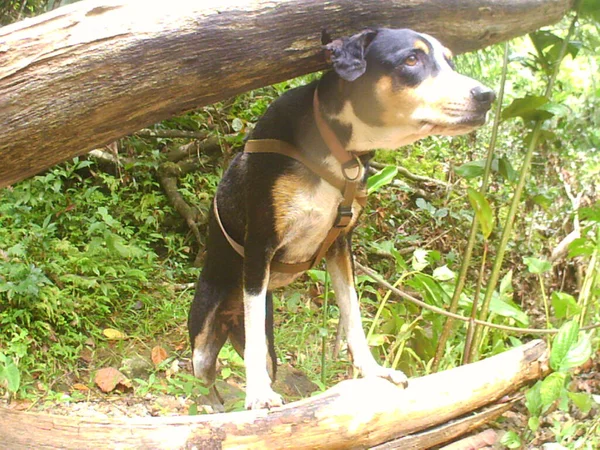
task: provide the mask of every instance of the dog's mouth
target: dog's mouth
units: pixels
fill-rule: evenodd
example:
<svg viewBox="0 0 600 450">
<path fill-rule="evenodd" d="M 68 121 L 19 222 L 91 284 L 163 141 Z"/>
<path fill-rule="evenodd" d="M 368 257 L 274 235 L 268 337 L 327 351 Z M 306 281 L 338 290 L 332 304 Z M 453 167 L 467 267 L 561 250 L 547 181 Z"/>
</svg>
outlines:
<svg viewBox="0 0 600 450">
<path fill-rule="evenodd" d="M 458 132 L 466 132 L 481 126 L 486 123 L 486 118 L 489 108 L 477 108 L 469 109 L 452 107 L 442 108 L 442 114 L 434 119 L 430 120 L 426 119 L 420 121 L 421 125 L 426 128 L 431 128 L 433 133 L 452 132 L 452 134 Z"/>
</svg>

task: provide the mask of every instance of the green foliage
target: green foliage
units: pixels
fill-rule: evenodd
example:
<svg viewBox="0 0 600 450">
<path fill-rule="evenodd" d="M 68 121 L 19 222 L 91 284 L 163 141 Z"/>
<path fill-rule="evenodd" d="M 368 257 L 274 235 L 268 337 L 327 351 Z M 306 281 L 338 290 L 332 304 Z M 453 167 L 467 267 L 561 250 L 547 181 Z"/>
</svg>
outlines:
<svg viewBox="0 0 600 450">
<path fill-rule="evenodd" d="M 0 352 L 0 388 L 6 389 L 10 394 L 14 394 L 19 391 L 21 380 L 20 372 L 17 366 L 12 357 L 6 355 Z"/>
<path fill-rule="evenodd" d="M 540 418 L 544 412 L 548 411 L 550 407 L 559 402 L 562 409 L 566 409 L 569 401 L 586 414 L 592 408 L 592 396 L 586 393 L 569 392 L 568 383 L 570 377 L 569 370 L 586 362 L 592 355 L 591 334 L 584 334 L 579 337 L 579 327 L 576 321 L 568 321 L 561 327 L 552 344 L 550 355 L 550 366 L 554 371 L 543 380 L 537 382 L 526 394 L 526 405 L 530 414 L 529 423 L 530 430 L 536 432 L 540 423 Z M 560 433 L 564 434 L 565 430 L 560 429 Z"/>
</svg>

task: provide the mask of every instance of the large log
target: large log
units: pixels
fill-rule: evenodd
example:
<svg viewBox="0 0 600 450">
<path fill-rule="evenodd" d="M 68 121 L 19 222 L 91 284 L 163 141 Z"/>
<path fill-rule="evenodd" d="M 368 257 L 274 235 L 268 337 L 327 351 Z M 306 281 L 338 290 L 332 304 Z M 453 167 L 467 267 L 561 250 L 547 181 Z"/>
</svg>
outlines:
<svg viewBox="0 0 600 450">
<path fill-rule="evenodd" d="M 256 88 L 322 69 L 326 66 L 320 50 L 320 32 L 327 28 L 335 37 L 373 26 L 408 27 L 435 35 L 456 53 L 481 48 L 534 30 L 559 20 L 569 8 L 572 0 L 400 0 L 383 2 L 376 0 L 281 0 L 192 2 L 185 0 L 156 1 L 136 0 L 91 0 L 79 2 L 0 29 L 0 187 L 8 185 L 71 157 L 81 154 L 171 116 Z"/>
<path fill-rule="evenodd" d="M 420 442 L 418 435 L 391 444 L 390 448 L 402 441 L 408 448 L 426 448 L 454 437 L 503 409 L 502 405 L 484 408 L 479 415 L 456 421 L 456 428 L 449 425 L 434 429 L 439 425 L 499 401 L 526 383 L 541 377 L 547 368 L 546 347 L 543 341 L 538 340 L 479 362 L 412 380 L 408 389 L 404 390 L 382 379 L 361 379 L 344 381 L 320 395 L 268 411 L 264 410 L 211 415 L 120 420 L 97 420 L 19 412 L 0 408 L 0 442 L 13 450 L 36 448 L 55 449 L 101 448 L 204 449 L 220 448 L 301 449 L 333 449 L 366 448 L 433 428 Z"/>
</svg>

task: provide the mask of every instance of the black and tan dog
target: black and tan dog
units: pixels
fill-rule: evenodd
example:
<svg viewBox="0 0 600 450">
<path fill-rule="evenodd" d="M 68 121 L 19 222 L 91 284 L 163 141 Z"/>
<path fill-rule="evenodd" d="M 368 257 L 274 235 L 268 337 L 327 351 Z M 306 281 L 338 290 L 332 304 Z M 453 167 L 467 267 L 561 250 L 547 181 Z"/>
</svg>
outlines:
<svg viewBox="0 0 600 450">
<path fill-rule="evenodd" d="M 325 48 L 334 69 L 317 81 L 289 91 L 274 102 L 257 124 L 243 153 L 236 156 L 219 185 L 211 218 L 206 260 L 189 314 L 189 330 L 193 352 L 193 373 L 210 384 L 214 382 L 217 355 L 228 337 L 237 351 L 244 357 L 246 369 L 246 408 L 261 408 L 282 405 L 281 397 L 270 387 L 275 372 L 276 360 L 273 342 L 273 317 L 271 291 L 290 283 L 325 255 L 354 366 L 365 376 L 384 377 L 399 385 L 408 382 L 403 372 L 381 367 L 370 353 L 362 326 L 354 280 L 350 237 L 364 203 L 363 187 L 366 176 L 365 166 L 376 148 L 394 149 L 430 135 L 456 135 L 468 132 L 482 124 L 495 96 L 492 91 L 474 80 L 456 73 L 450 60 L 451 53 L 431 36 L 404 29 L 375 29 L 331 42 Z"/>
</svg>

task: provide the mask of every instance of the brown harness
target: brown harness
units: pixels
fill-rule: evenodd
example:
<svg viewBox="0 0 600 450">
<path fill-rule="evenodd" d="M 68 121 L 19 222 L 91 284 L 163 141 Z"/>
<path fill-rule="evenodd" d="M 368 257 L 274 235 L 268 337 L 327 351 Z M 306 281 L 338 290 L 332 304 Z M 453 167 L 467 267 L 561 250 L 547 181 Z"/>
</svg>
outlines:
<svg viewBox="0 0 600 450">
<path fill-rule="evenodd" d="M 271 153 L 283 155 L 298 161 L 326 182 L 340 190 L 343 198 L 338 206 L 337 215 L 332 227 L 314 256 L 309 260 L 304 262 L 291 264 L 273 260 L 270 267 L 272 271 L 283 273 L 296 273 L 308 270 L 315 266 L 324 256 L 343 230 L 351 223 L 353 217 L 352 208 L 354 199 L 362 206 L 366 205 L 367 192 L 359 187 L 364 173 L 363 167 L 357 156 L 347 151 L 321 115 L 317 91 L 316 89 L 313 99 L 314 117 L 321 136 L 333 155 L 342 165 L 342 173 L 344 177 L 344 181 L 339 180 L 321 166 L 305 158 L 297 148 L 286 142 L 274 139 L 248 140 L 243 151 L 249 153 Z M 216 220 L 224 236 L 235 251 L 244 258 L 244 247 L 237 242 L 228 234 L 223 225 L 218 210 L 216 194 L 213 205 Z"/>
</svg>

